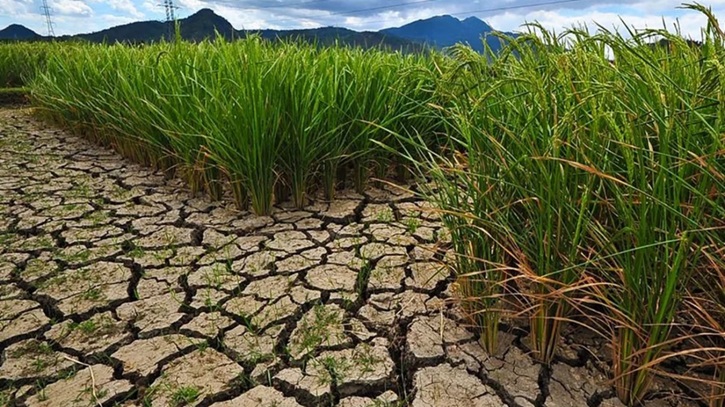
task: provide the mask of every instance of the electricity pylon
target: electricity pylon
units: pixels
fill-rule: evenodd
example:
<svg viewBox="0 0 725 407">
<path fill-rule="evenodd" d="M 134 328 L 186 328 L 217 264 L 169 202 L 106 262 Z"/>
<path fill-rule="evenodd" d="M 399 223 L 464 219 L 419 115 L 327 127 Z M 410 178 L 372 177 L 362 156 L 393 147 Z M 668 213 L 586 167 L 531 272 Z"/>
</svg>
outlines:
<svg viewBox="0 0 725 407">
<path fill-rule="evenodd" d="M 171 22 L 175 21 L 175 11 L 178 7 L 174 5 L 174 4 L 173 0 L 164 0 L 163 4 L 165 8 L 166 12 L 166 18 L 167 22 Z"/>
<path fill-rule="evenodd" d="M 42 4 L 41 9 L 43 12 L 45 16 L 47 25 L 47 30 L 48 36 L 52 36 L 51 37 L 55 36 L 51 14 L 51 9 L 48 4 L 47 0 L 42 0 Z"/>
</svg>

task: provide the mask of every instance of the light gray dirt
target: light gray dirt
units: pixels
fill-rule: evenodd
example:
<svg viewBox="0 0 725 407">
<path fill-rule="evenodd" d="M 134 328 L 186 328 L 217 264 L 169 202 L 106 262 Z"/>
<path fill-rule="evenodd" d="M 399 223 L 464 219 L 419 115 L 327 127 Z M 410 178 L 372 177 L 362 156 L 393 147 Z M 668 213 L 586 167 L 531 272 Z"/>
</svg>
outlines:
<svg viewBox="0 0 725 407">
<path fill-rule="evenodd" d="M 500 355 L 488 356 L 478 344 L 476 333 L 462 325 L 450 296 L 451 272 L 441 264 L 449 239 L 430 205 L 401 190 L 385 186 L 361 195 L 344 191 L 334 203 L 316 202 L 304 211 L 278 207 L 270 218 L 235 211 L 232 206 L 191 195 L 181 182 L 124 160 L 112 151 L 36 121 L 27 110 L 0 110 L 0 405 L 19 406 L 333 406 L 618 406 L 599 364 L 589 357 L 563 358 L 549 371 L 529 358 L 523 339 L 511 335 Z"/>
</svg>

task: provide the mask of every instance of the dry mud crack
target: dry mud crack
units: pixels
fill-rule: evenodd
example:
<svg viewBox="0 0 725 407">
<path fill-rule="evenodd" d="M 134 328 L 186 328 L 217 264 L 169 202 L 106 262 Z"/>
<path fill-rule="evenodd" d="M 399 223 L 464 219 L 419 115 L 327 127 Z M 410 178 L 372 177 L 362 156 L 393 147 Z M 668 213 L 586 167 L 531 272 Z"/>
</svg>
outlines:
<svg viewBox="0 0 725 407">
<path fill-rule="evenodd" d="M 180 182 L 128 162 L 111 151 L 35 121 L 28 110 L 0 110 L 0 394 L 0 406 L 349 406 L 500 406 L 521 407 L 618 406 L 599 362 L 576 352 L 547 369 L 533 362 L 526 353 L 525 340 L 511 335 L 500 355 L 487 355 L 478 344 L 476 334 L 458 322 L 450 291 L 451 273 L 441 265 L 447 236 L 429 205 L 395 189 L 372 189 L 364 195 L 344 193 L 333 203 L 318 202 L 303 211 L 279 207 L 270 218 L 236 212 L 224 204 L 191 195 Z M 651 405 L 686 405 L 676 399 L 652 400 Z"/>
</svg>

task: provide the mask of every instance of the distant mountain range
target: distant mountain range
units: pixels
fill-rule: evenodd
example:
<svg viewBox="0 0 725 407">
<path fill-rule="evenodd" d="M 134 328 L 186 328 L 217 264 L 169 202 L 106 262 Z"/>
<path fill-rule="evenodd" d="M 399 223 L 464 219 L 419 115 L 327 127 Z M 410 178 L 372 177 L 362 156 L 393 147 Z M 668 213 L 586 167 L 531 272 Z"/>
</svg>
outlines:
<svg viewBox="0 0 725 407">
<path fill-rule="evenodd" d="M 292 30 L 236 30 L 227 20 L 208 9 L 203 9 L 188 17 L 179 20 L 182 37 L 187 40 L 196 41 L 215 37 L 217 33 L 227 39 L 243 38 L 254 33 L 266 39 L 299 39 L 316 43 L 324 46 L 336 43 L 367 48 L 379 46 L 395 50 L 412 51 L 420 51 L 429 47 L 441 48 L 460 43 L 468 44 L 479 52 L 483 50 L 483 38 L 495 51 L 501 47 L 498 38 L 487 35 L 496 31 L 477 17 L 469 17 L 462 21 L 452 16 L 439 16 L 417 21 L 400 27 L 384 29 L 378 32 L 366 31 L 360 32 L 344 28 L 332 27 Z M 55 37 L 54 40 L 84 40 L 92 42 L 114 42 L 145 43 L 158 41 L 173 35 L 173 27 L 170 23 L 155 21 L 143 21 L 118 26 L 92 33 L 69 36 Z M 49 40 L 22 25 L 13 24 L 0 31 L 0 40 Z"/>
</svg>

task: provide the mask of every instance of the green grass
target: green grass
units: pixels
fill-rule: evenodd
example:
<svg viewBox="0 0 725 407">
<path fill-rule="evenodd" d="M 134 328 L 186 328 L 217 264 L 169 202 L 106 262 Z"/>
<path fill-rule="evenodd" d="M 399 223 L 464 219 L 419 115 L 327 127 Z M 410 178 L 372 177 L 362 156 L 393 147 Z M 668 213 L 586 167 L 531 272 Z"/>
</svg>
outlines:
<svg viewBox="0 0 725 407">
<path fill-rule="evenodd" d="M 171 396 L 171 400 L 172 406 L 177 407 L 185 406 L 190 404 L 196 400 L 200 395 L 201 393 L 199 388 L 192 386 L 188 386 L 184 387 L 181 387 L 173 392 Z"/>
<path fill-rule="evenodd" d="M 334 330 L 342 326 L 342 321 L 336 312 L 328 310 L 324 305 L 318 304 L 312 308 L 313 317 L 308 321 L 302 321 L 297 325 L 300 333 L 298 340 L 293 345 L 295 350 L 302 356 L 306 358 L 310 352 L 314 351 L 321 345 L 329 345 L 329 342 L 339 340 L 332 335 L 340 335 Z"/>
<path fill-rule="evenodd" d="M 0 390 L 0 405 L 1 407 L 5 407 L 10 406 L 10 402 L 11 402 L 14 391 L 14 389 L 12 388 L 5 388 L 2 390 Z"/>
<path fill-rule="evenodd" d="M 43 69 L 49 53 L 56 52 L 56 48 L 54 44 L 48 43 L 22 43 L 18 44 L 6 43 L 0 44 L 0 88 L 8 88 L 21 87 L 25 85 L 34 77 L 36 73 Z"/>
<path fill-rule="evenodd" d="M 421 224 L 420 220 L 416 218 L 406 218 L 403 223 L 406 227 L 407 232 L 412 235 L 416 233 Z"/>
</svg>

